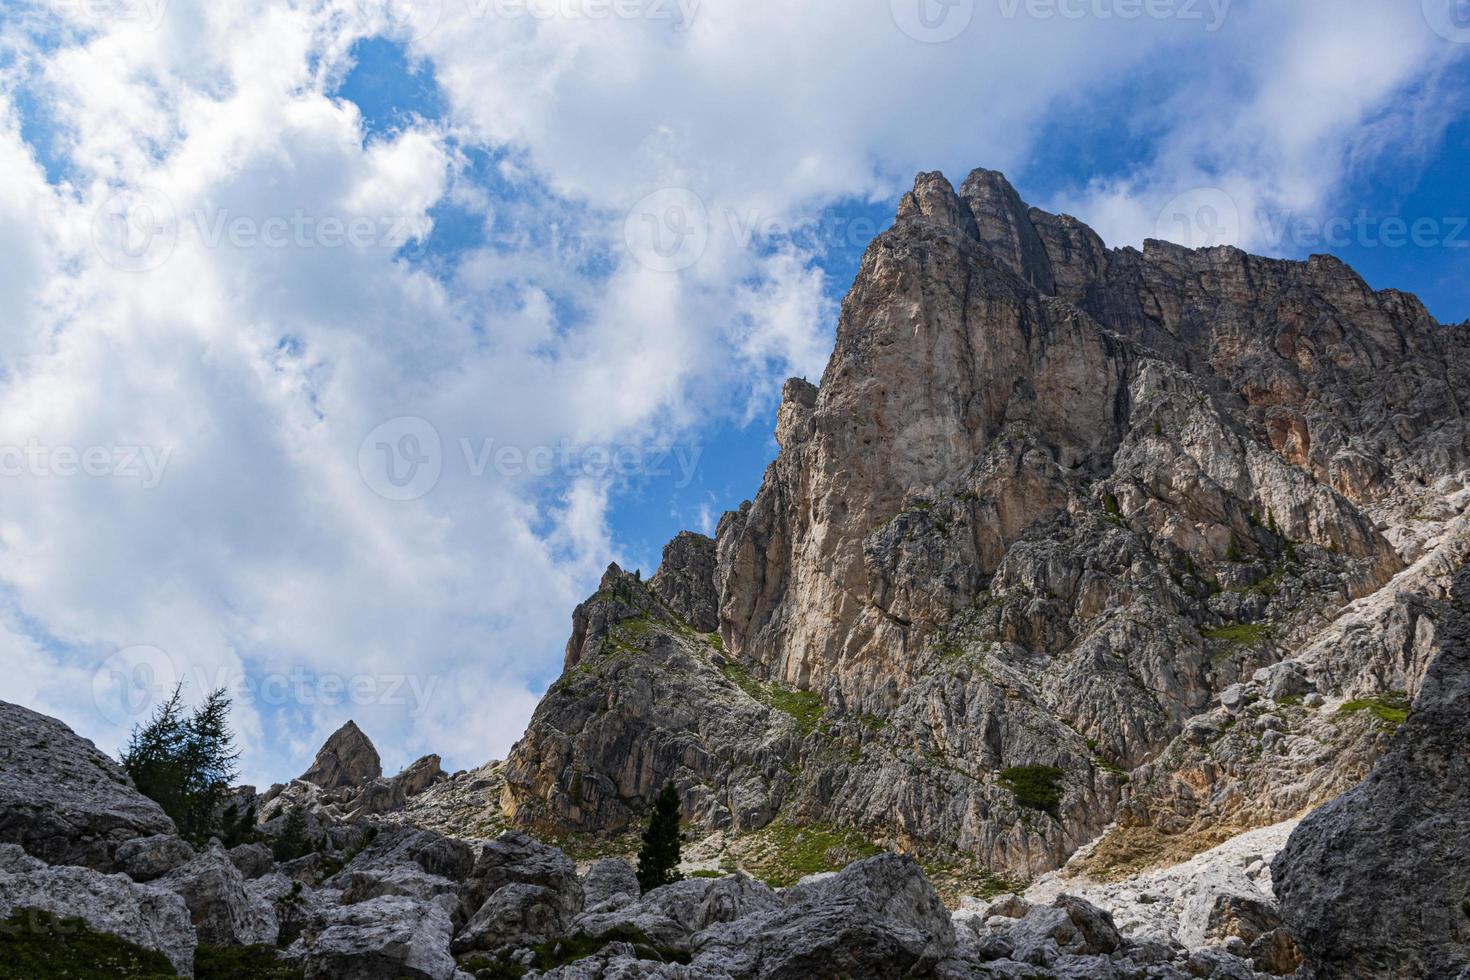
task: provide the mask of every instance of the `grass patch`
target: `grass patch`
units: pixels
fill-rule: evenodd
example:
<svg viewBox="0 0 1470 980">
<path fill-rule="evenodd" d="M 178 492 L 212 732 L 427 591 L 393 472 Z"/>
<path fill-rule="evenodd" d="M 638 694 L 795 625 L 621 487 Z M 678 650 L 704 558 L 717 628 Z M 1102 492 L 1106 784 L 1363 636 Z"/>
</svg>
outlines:
<svg viewBox="0 0 1470 980">
<path fill-rule="evenodd" d="M 1044 812 L 1059 819 L 1059 810 L 1062 794 L 1061 787 L 1065 774 L 1060 768 L 1046 766 L 1021 766 L 1005 769 L 1000 776 L 1000 784 L 1011 792 L 1022 806 Z"/>
<path fill-rule="evenodd" d="M 196 980 L 304 980 L 304 972 L 281 961 L 275 948 L 261 945 L 235 948 L 223 948 L 201 945 L 196 952 Z"/>
<path fill-rule="evenodd" d="M 742 667 L 735 664 L 727 664 L 721 668 L 723 674 L 749 696 L 770 708 L 784 713 L 793 718 L 803 735 L 810 735 L 816 730 L 825 712 L 825 708 L 819 696 L 813 692 L 794 690 L 775 684 L 763 684 Z"/>
<path fill-rule="evenodd" d="M 850 863 L 883 853 L 882 849 L 855 830 L 824 825 L 797 826 L 788 824 L 773 824 L 752 834 L 742 842 L 740 864 L 754 877 L 775 888 L 788 887 L 807 875 L 842 870 Z"/>
<path fill-rule="evenodd" d="M 1254 646 L 1269 635 L 1269 627 L 1265 624 L 1232 624 L 1201 631 L 1201 635 L 1207 639 L 1224 641 L 1241 646 Z"/>
<path fill-rule="evenodd" d="M 1371 713 L 1386 730 L 1395 730 L 1406 721 L 1409 713 L 1410 703 L 1406 695 L 1399 692 L 1393 692 L 1377 697 L 1351 700 L 1343 704 L 1339 709 L 1339 714 Z"/>
<path fill-rule="evenodd" d="M 34 909 L 18 909 L 0 925 L 0 980 L 38 980 L 42 978 L 67 978 L 71 980 L 166 980 L 178 976 L 168 959 L 160 953 L 143 949 L 114 936 L 93 931 L 80 918 L 60 918 L 48 912 Z"/>
<path fill-rule="evenodd" d="M 533 956 L 528 966 L 510 960 L 507 953 L 494 957 L 478 954 L 463 961 L 459 966 L 480 980 L 517 980 L 533 970 L 544 972 L 579 961 L 595 954 L 611 943 L 630 943 L 639 959 L 667 963 L 689 964 L 691 958 L 688 953 L 655 943 L 641 930 L 633 926 L 624 925 L 594 936 L 576 935 L 543 943 L 531 948 Z"/>
</svg>

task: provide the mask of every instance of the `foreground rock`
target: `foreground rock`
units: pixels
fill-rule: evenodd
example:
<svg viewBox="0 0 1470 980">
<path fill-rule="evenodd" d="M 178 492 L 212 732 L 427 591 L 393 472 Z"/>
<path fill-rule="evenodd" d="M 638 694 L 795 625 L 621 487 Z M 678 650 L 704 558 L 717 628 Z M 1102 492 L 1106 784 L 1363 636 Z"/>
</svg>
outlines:
<svg viewBox="0 0 1470 980">
<path fill-rule="evenodd" d="M 1307 816 L 1272 865 L 1286 920 L 1304 951 L 1313 977 L 1452 977 L 1470 967 L 1470 771 L 1470 567 L 1466 567 L 1457 578 L 1452 608 L 1442 630 L 1440 653 L 1431 666 L 1412 712 L 1386 755 L 1363 784 Z"/>
<path fill-rule="evenodd" d="M 272 906 L 247 890 L 245 879 L 224 849 L 214 848 L 159 879 L 158 885 L 180 895 L 188 907 L 200 942 L 222 947 L 275 944 L 279 929 L 276 915 Z"/>
<path fill-rule="evenodd" d="M 80 865 L 104 871 L 119 870 L 117 847 L 133 838 L 175 834 L 174 824 L 156 803 L 138 793 L 119 765 L 58 720 L 0 700 L 0 842 L 13 842 L 47 863 Z"/>
<path fill-rule="evenodd" d="M 948 913 L 917 866 L 909 859 L 883 855 L 860 863 L 831 878 L 794 887 L 784 895 L 782 908 L 762 910 L 710 929 L 696 938 L 694 966 L 731 977 L 789 980 L 808 976 L 848 974 L 875 978 L 921 975 L 949 956 L 955 948 L 955 932 Z"/>
<path fill-rule="evenodd" d="M 179 896 L 158 887 L 137 884 L 123 875 L 105 875 L 85 867 L 50 867 L 27 857 L 14 845 L 0 845 L 0 921 L 9 917 L 17 909 L 37 909 L 62 917 L 79 917 L 94 931 L 113 935 L 146 950 L 161 952 L 181 975 L 192 976 L 196 936 L 187 906 Z"/>
<path fill-rule="evenodd" d="M 453 927 L 449 915 L 439 906 L 391 895 L 344 907 L 331 908 L 289 951 L 290 956 L 303 962 L 308 980 L 451 980 L 458 969 L 448 949 Z"/>
</svg>

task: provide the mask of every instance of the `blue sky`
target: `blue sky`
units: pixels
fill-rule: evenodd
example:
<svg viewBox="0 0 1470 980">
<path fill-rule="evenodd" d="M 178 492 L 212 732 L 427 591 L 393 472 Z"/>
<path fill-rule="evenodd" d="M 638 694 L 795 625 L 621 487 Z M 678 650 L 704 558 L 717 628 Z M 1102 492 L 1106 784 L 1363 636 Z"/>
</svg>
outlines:
<svg viewBox="0 0 1470 980">
<path fill-rule="evenodd" d="M 823 371 L 842 294 L 918 169 L 1002 168 L 1029 202 L 1086 219 L 1114 246 L 1160 236 L 1296 258 L 1326 250 L 1353 264 L 1373 286 L 1412 290 L 1446 323 L 1470 318 L 1467 69 L 1470 17 L 1460 0 L 1271 3 L 1161 0 L 1143 17 L 1129 0 L 810 0 L 636 0 L 614 7 L 595 0 L 479 0 L 43 3 L 0 1 L 0 289 L 11 301 L 0 373 L 0 652 L 9 666 L 0 695 L 60 716 L 110 750 L 170 682 L 235 690 L 246 777 L 262 784 L 300 772 L 323 736 L 352 716 L 376 739 L 390 770 L 432 750 L 462 768 L 505 754 L 558 668 L 571 612 L 611 560 L 652 572 L 663 543 L 681 528 L 707 529 L 754 491 L 776 448 L 770 434 L 782 381 Z"/>
</svg>

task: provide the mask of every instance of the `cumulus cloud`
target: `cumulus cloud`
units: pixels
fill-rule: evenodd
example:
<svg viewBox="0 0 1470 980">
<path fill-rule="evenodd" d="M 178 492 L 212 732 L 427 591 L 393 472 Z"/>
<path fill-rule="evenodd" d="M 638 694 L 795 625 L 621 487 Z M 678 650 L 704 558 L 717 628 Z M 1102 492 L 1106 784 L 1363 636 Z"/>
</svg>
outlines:
<svg viewBox="0 0 1470 980">
<path fill-rule="evenodd" d="M 1025 3 L 957 5 L 967 20 L 942 44 L 896 0 L 733 0 L 622 5 L 640 16 L 593 18 L 587 3 L 521 6 L 474 0 L 375 7 L 353 1 L 122 4 L 142 17 L 98 17 L 99 5 L 35 4 L 1 25 L 0 287 L 10 301 L 0 362 L 0 447 L 19 454 L 0 495 L 0 648 L 9 666 L 0 694 L 57 714 L 112 749 L 128 728 L 106 691 L 121 650 L 127 682 L 232 684 L 251 780 L 291 776 L 331 729 L 353 716 L 376 738 L 390 768 L 433 750 L 462 767 L 505 753 L 558 664 L 569 612 L 623 546 L 608 514 L 626 482 L 611 458 L 767 413 L 785 376 L 821 374 L 840 291 L 820 262 L 836 245 L 818 230 L 836 204 L 891 200 L 919 169 L 997 166 L 1024 177 L 1050 124 L 1133 75 L 1176 87 L 1172 97 L 1133 93 L 1147 152 L 1139 165 L 1060 196 L 1117 241 L 1150 234 L 1162 201 L 1204 182 L 1246 202 L 1311 202 L 1364 158 L 1437 133 L 1436 73 L 1458 54 L 1389 4 L 1273 6 L 1237 4 L 1225 23 L 1042 16 Z M 358 107 L 337 94 L 361 39 L 376 33 L 396 38 L 443 89 L 444 114 L 368 133 Z M 443 243 L 445 206 L 472 230 Z M 696 523 L 711 529 L 719 502 L 698 501 Z"/>
</svg>

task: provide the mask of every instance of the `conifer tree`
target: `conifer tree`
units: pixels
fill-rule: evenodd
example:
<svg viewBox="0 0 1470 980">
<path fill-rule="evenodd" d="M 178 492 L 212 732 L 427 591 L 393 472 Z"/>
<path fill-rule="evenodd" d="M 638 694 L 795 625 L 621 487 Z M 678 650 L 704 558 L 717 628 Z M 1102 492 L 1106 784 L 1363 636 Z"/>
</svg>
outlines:
<svg viewBox="0 0 1470 980">
<path fill-rule="evenodd" d="M 680 826 L 681 802 L 674 783 L 668 782 L 656 799 L 654 809 L 643 837 L 643 845 L 638 858 L 637 876 L 641 887 L 645 892 L 679 880 L 678 866 L 680 861 Z"/>
</svg>

